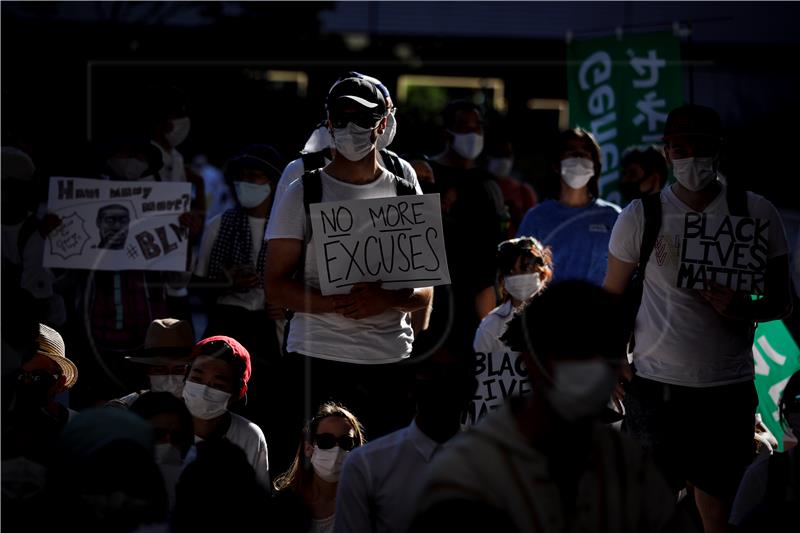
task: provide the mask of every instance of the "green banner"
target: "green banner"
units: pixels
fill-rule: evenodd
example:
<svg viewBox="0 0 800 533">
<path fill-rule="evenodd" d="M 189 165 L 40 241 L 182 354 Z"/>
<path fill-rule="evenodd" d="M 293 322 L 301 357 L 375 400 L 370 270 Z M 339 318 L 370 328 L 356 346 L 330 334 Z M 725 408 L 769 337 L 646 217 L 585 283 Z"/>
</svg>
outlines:
<svg viewBox="0 0 800 533">
<path fill-rule="evenodd" d="M 763 422 L 777 438 L 781 451 L 783 450 L 782 439 L 784 431 L 779 421 L 778 412 L 778 402 L 785 386 L 792 374 L 800 369 L 800 349 L 781 320 L 759 324 L 755 334 L 753 348 L 752 348 L 755 364 L 755 383 L 759 399 L 758 411 L 761 415 Z"/>
<path fill-rule="evenodd" d="M 618 187 L 620 176 L 620 161 L 625 149 L 632 146 L 660 143 L 668 111 L 684 103 L 679 43 L 678 38 L 667 32 L 607 37 L 573 42 L 568 47 L 568 88 L 570 123 L 573 127 L 581 127 L 593 133 L 601 147 L 602 173 L 600 180 L 601 197 L 619 204 L 621 199 Z"/>
</svg>

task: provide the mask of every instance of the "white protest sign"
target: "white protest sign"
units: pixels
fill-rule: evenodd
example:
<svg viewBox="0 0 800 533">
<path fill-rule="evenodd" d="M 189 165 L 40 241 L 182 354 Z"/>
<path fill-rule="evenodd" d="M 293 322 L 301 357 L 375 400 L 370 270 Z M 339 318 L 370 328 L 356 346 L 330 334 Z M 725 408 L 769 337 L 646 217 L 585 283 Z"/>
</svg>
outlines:
<svg viewBox="0 0 800 533">
<path fill-rule="evenodd" d="M 178 217 L 189 209 L 191 198 L 191 183 L 109 181 L 79 178 L 54 177 L 50 180 L 48 210 L 61 218 L 62 224 L 49 235 L 45 242 L 44 266 L 71 269 L 185 271 L 188 246 L 186 230 L 178 223 Z"/>
<path fill-rule="evenodd" d="M 735 290 L 756 294 L 763 294 L 767 262 L 769 220 L 725 215 L 718 215 L 690 212 L 685 214 L 682 240 L 680 265 L 677 278 L 677 288 L 700 289 L 707 288 L 707 283 L 712 281 Z"/>
<path fill-rule="evenodd" d="M 468 425 L 473 425 L 491 411 L 495 410 L 502 406 L 507 398 L 511 396 L 524 396 L 530 394 L 532 390 L 526 366 L 519 352 L 509 351 L 496 352 L 476 352 L 476 363 L 475 376 L 477 380 L 477 387 L 474 395 L 466 411 L 464 423 Z"/>
<path fill-rule="evenodd" d="M 385 288 L 392 289 L 415 287 L 425 287 L 451 283 L 445 251 L 439 194 L 420 195 L 312 204 L 310 210 L 314 244 L 319 272 L 320 289 L 324 295 L 349 293 L 352 285 L 361 282 L 382 281 Z"/>
</svg>

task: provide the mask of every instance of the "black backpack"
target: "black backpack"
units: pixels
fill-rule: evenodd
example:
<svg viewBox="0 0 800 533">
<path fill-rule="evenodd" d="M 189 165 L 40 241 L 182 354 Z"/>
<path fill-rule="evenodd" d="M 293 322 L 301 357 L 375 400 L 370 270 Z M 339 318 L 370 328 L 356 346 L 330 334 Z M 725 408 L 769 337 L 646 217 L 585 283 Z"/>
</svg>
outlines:
<svg viewBox="0 0 800 533">
<path fill-rule="evenodd" d="M 331 160 L 332 156 L 329 147 L 317 152 L 302 153 L 301 158 L 303 162 L 305 172 L 307 172 L 324 167 L 326 159 Z M 399 157 L 396 153 L 387 149 L 383 149 L 379 151 L 383 160 L 385 168 L 391 173 L 400 178 L 409 179 L 405 174 Z"/>
<path fill-rule="evenodd" d="M 660 192 L 646 196 L 642 200 L 645 222 L 638 264 L 623 295 L 624 321 L 624 337 L 628 342 L 628 352 L 632 351 L 635 345 L 634 332 L 635 321 L 642 299 L 645 270 L 659 234 L 662 220 L 661 199 Z M 730 215 L 744 217 L 750 216 L 747 204 L 747 194 L 745 190 L 728 186 L 726 190 L 726 199 Z"/>
</svg>

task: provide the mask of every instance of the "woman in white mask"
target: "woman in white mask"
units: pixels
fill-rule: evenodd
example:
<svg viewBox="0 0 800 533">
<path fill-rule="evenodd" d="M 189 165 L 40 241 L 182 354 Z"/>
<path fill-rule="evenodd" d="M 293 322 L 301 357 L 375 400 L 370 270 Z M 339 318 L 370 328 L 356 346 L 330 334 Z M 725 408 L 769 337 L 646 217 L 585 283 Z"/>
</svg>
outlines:
<svg viewBox="0 0 800 533">
<path fill-rule="evenodd" d="M 200 340 L 192 352 L 193 358 L 181 395 L 193 419 L 195 441 L 225 438 L 242 448 L 261 486 L 267 489 L 270 485 L 267 443 L 260 427 L 240 415 L 230 412 L 229 408 L 240 402 L 246 403 L 245 397 L 251 373 L 250 354 L 237 340 L 225 336 L 217 336 Z"/>
<path fill-rule="evenodd" d="M 306 426 L 303 439 L 298 447 L 294 462 L 284 474 L 277 478 L 275 485 L 277 501 L 282 503 L 274 508 L 283 514 L 274 522 L 283 524 L 286 531 L 307 531 L 311 533 L 328 533 L 333 531 L 336 505 L 336 492 L 342 465 L 347 455 L 353 448 L 363 445 L 365 441 L 361 424 L 352 413 L 338 403 L 326 403 L 321 405 L 317 413 Z M 289 529 L 288 524 L 295 524 Z"/>
<path fill-rule="evenodd" d="M 526 237 L 502 242 L 498 247 L 497 257 L 499 286 L 502 303 L 488 314 L 481 322 L 475 334 L 473 348 L 477 354 L 476 377 L 480 385 L 477 390 L 466 421 L 469 425 L 475 423 L 486 414 L 502 405 L 507 396 L 527 395 L 531 392 L 530 383 L 519 353 L 510 349 L 500 338 L 505 332 L 509 321 L 524 308 L 527 303 L 543 290 L 553 276 L 552 254 L 534 238 Z M 491 381 L 491 385 L 484 385 Z"/>
<path fill-rule="evenodd" d="M 533 236 L 552 248 L 554 264 L 558 266 L 553 282 L 570 279 L 587 281 L 601 287 L 606 273 L 608 244 L 611 232 L 620 210 L 618 205 L 600 199 L 598 183 L 601 173 L 601 161 L 600 148 L 593 136 L 587 131 L 577 128 L 564 131 L 559 135 L 557 154 L 553 153 L 552 178 L 539 192 L 541 197 L 547 198 L 525 214 L 516 236 Z"/>
</svg>

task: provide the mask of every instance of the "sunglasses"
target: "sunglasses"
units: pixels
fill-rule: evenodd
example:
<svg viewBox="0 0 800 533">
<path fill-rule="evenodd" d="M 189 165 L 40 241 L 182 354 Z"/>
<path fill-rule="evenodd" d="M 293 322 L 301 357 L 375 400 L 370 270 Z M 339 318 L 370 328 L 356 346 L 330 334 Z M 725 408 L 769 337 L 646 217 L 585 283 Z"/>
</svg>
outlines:
<svg viewBox="0 0 800 533">
<path fill-rule="evenodd" d="M 358 445 L 353 437 L 349 435 L 343 435 L 339 437 L 335 437 L 333 434 L 327 433 L 316 434 L 314 442 L 315 442 L 319 449 L 326 450 L 333 448 L 338 444 L 339 447 L 344 450 L 349 451 L 358 446 Z"/>
<path fill-rule="evenodd" d="M 356 111 L 350 110 L 334 109 L 329 115 L 332 126 L 337 129 L 344 128 L 351 122 L 362 128 L 369 129 L 375 128 L 383 117 L 370 111 Z"/>
</svg>

